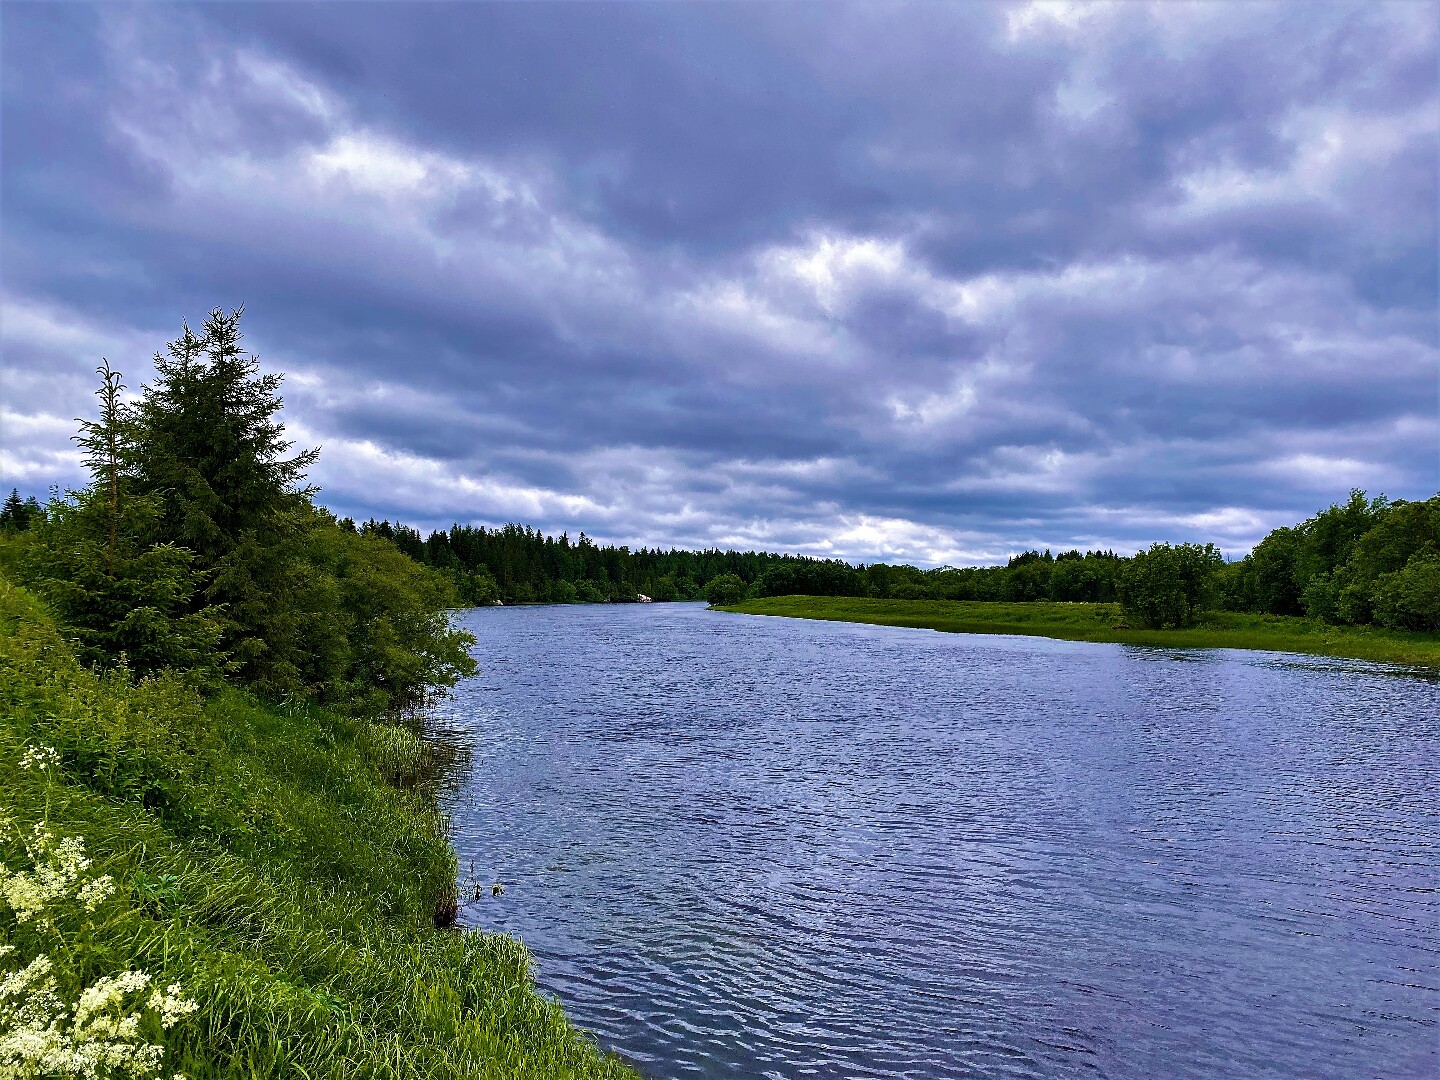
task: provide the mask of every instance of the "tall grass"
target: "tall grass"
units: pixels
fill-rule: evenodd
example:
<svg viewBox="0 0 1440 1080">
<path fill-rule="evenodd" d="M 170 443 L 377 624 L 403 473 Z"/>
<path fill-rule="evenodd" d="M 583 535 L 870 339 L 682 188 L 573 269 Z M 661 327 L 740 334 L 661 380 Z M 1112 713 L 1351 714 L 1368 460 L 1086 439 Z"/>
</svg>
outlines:
<svg viewBox="0 0 1440 1080">
<path fill-rule="evenodd" d="M 806 596 L 787 596 L 751 600 L 723 609 L 742 613 L 925 628 L 949 632 L 1047 636 L 1061 639 L 1184 648 L 1230 648 L 1317 654 L 1440 668 L 1440 634 L 1394 631 L 1373 627 L 1337 626 L 1310 619 L 1225 612 L 1209 613 L 1198 626 L 1180 630 L 1147 630 L 1126 626 L 1118 605 L 1082 603 L 998 603 L 969 601 L 899 600 Z"/>
<path fill-rule="evenodd" d="M 435 914 L 455 897 L 456 865 L 435 800 L 435 765 L 427 744 L 405 728 L 303 707 L 272 708 L 233 690 L 208 699 L 170 675 L 140 682 L 79 667 L 40 604 L 0 577 L 0 810 L 22 826 L 45 819 L 58 836 L 83 836 L 97 872 L 112 875 L 119 886 L 102 928 L 61 965 L 76 987 L 111 972 L 144 968 L 160 986 L 178 981 L 200 1009 L 165 1033 L 165 1071 L 205 1078 L 629 1077 L 632 1073 L 566 1022 L 559 1005 L 537 993 L 526 949 L 504 936 L 434 929 Z M 54 746 L 61 760 L 53 771 L 20 768 L 27 746 Z M 25 929 L 0 902 L 0 944 L 23 944 Z M 0 857 L 13 869 L 26 859 L 15 843 L 0 843 Z"/>
</svg>

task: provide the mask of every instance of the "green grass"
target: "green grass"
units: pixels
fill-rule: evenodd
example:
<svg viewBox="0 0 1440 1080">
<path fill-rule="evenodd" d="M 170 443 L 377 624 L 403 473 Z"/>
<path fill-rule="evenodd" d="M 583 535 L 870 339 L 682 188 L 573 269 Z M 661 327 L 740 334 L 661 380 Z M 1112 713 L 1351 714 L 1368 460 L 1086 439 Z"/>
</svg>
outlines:
<svg viewBox="0 0 1440 1080">
<path fill-rule="evenodd" d="M 621 1078 L 635 1075 L 569 1024 L 557 1004 L 537 993 L 525 947 L 504 935 L 434 929 L 434 911 L 456 895 L 456 862 L 436 800 L 435 752 L 410 729 L 301 707 L 275 709 L 231 690 L 206 699 L 173 677 L 140 682 L 79 667 L 40 604 L 0 576 L 0 811 L 26 832 L 43 819 L 58 837 L 83 836 L 94 872 L 114 875 L 119 889 L 82 925 L 78 915 L 63 947 L 48 945 L 62 997 L 105 975 L 136 967 L 151 972 L 159 986 L 178 981 L 201 1008 L 166 1033 L 165 1077 L 178 1070 L 189 1078 Z M 40 950 L 38 932 L 0 899 L 0 944 L 18 947 L 1 969 Z M 61 764 L 49 774 L 19 767 L 27 745 L 58 749 Z M 28 867 L 26 850 L 12 837 L 0 841 L 0 860 L 12 871 Z"/>
<path fill-rule="evenodd" d="M 892 600 L 803 596 L 787 596 L 751 600 L 720 609 L 740 613 L 923 628 L 960 633 L 1035 635 L 1070 640 L 1188 648 L 1227 648 L 1306 653 L 1440 668 L 1440 634 L 1407 633 L 1368 627 L 1333 626 L 1306 619 L 1222 612 L 1212 613 L 1197 627 L 1181 630 L 1125 629 L 1118 606 L 1110 604 L 1060 603 L 995 603 L 968 601 Z"/>
</svg>

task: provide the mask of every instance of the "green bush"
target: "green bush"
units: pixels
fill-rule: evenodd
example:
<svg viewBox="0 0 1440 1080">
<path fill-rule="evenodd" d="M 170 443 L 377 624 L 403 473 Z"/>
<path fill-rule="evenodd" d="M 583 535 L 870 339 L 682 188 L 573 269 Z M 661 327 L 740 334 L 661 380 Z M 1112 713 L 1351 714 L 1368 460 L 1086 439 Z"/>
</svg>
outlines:
<svg viewBox="0 0 1440 1080">
<path fill-rule="evenodd" d="M 746 598 L 748 586 L 737 574 L 721 574 L 711 579 L 704 588 L 705 599 L 713 606 L 721 606 L 737 604 Z"/>
<path fill-rule="evenodd" d="M 1413 556 L 1402 570 L 1380 576 L 1373 598 L 1376 622 L 1387 628 L 1414 631 L 1440 631 L 1440 555 L 1431 549 Z"/>
<path fill-rule="evenodd" d="M 1222 556 L 1214 545 L 1156 543 L 1147 550 L 1141 551 L 1123 567 L 1118 580 L 1119 601 L 1126 616 L 1148 629 L 1188 627 L 1194 625 L 1199 614 L 1213 602 L 1216 573 L 1223 564 Z"/>
<path fill-rule="evenodd" d="M 576 583 L 576 602 L 583 603 L 607 603 L 608 597 L 595 582 L 588 580 L 581 580 Z"/>
</svg>

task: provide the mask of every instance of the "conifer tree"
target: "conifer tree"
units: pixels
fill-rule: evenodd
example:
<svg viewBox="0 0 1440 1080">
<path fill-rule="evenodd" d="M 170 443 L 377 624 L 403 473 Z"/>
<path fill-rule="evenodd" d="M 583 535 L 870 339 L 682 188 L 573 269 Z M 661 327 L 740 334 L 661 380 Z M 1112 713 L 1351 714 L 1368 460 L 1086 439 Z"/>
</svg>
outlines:
<svg viewBox="0 0 1440 1080">
<path fill-rule="evenodd" d="M 318 448 L 285 458 L 291 446 L 276 415 L 283 406 L 278 391 L 284 376 L 258 373 L 258 359 L 240 349 L 242 306 L 226 314 L 218 308 L 211 311 L 198 338 L 186 323 L 180 338 L 168 344 L 168 355 L 155 354 L 157 380 L 146 386 L 136 414 L 145 449 L 138 462 L 143 489 L 159 494 L 164 501 L 167 526 L 174 537 L 192 549 L 202 561 L 213 566 L 228 555 L 249 536 L 263 540 L 295 528 L 295 512 L 306 507 L 315 488 L 303 486 L 306 471 L 317 457 Z"/>
<path fill-rule="evenodd" d="M 456 602 L 451 577 L 426 568 L 404 555 L 393 541 L 343 527 L 314 503 L 304 477 L 318 450 L 292 454 L 278 415 L 281 375 L 259 373 L 258 360 L 240 349 L 239 308 L 227 314 L 216 308 L 197 336 L 188 325 L 155 361 L 157 377 L 134 404 L 123 402 L 120 375 L 102 362 L 99 418 L 82 421 L 78 440 L 94 481 L 88 489 L 54 499 L 33 543 L 23 543 L 25 580 L 46 597 L 87 660 L 109 665 L 122 658 L 140 674 L 163 667 L 211 669 L 232 676 L 268 697 L 305 696 L 381 712 L 411 709 L 476 668 L 467 651 L 474 639 L 450 628 L 444 611 Z M 403 529 L 403 538 L 423 550 L 418 532 Z"/>
<path fill-rule="evenodd" d="M 92 478 L 90 487 L 53 500 L 36 531 L 36 543 L 26 549 L 26 577 L 50 603 L 84 660 L 106 666 L 120 661 L 141 675 L 166 667 L 194 670 L 220 670 L 224 660 L 216 650 L 221 635 L 216 609 L 194 602 L 201 581 L 192 553 L 164 540 L 160 499 L 132 492 L 130 476 L 135 449 L 133 421 L 119 397 L 125 386 L 106 360 L 96 372 L 101 375 L 99 420 L 80 420 L 81 432 L 76 436 Z"/>
<path fill-rule="evenodd" d="M 142 489 L 160 499 L 165 533 L 192 551 L 207 580 L 200 603 L 224 606 L 225 646 L 246 679 L 272 694 L 299 692 L 305 687 L 304 624 L 308 609 L 325 606 L 323 598 L 306 598 L 310 582 L 297 556 L 305 533 L 314 524 L 313 487 L 304 486 L 305 473 L 319 452 L 311 449 L 286 458 L 291 446 L 276 415 L 283 405 L 278 392 L 283 375 L 259 372 L 259 360 L 241 349 L 240 309 L 210 311 L 199 337 L 184 323 L 181 336 L 154 358 L 157 380 L 146 386 L 135 412 L 138 440 L 137 479 Z"/>
<path fill-rule="evenodd" d="M 25 505 L 16 488 L 12 488 L 11 492 L 0 509 L 0 529 L 10 532 L 18 532 L 28 527 L 29 521 L 25 509 Z"/>
</svg>

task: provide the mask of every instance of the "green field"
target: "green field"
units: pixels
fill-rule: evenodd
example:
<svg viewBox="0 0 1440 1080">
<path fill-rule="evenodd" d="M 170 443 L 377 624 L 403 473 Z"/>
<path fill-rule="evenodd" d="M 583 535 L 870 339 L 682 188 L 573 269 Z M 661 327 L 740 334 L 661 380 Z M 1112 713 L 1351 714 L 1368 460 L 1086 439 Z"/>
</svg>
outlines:
<svg viewBox="0 0 1440 1080">
<path fill-rule="evenodd" d="M 751 600 L 719 609 L 739 613 L 922 628 L 959 633 L 1034 635 L 1070 640 L 1185 648 L 1228 648 L 1303 653 L 1440 668 L 1440 634 L 1405 633 L 1372 627 L 1335 626 L 1301 618 L 1222 612 L 1207 615 L 1200 626 L 1181 630 L 1127 629 L 1117 605 L 1074 603 L 994 603 L 970 601 L 888 600 L 843 597 L 785 596 Z"/>
<path fill-rule="evenodd" d="M 34 1044 L 114 1062 L 119 1051 L 100 1048 L 94 1022 L 85 1038 L 73 1004 L 102 984 L 114 991 L 104 1016 L 141 1015 L 132 1043 L 164 1048 L 159 1075 L 209 1078 L 621 1078 L 635 1075 L 568 1023 L 559 1006 L 536 991 L 524 945 L 506 936 L 435 928 L 462 886 L 437 800 L 440 754 L 408 727 L 299 706 L 272 708 L 233 688 L 205 697 L 169 673 L 137 683 L 123 672 L 105 674 L 80 666 L 41 604 L 0 577 L 0 982 L 12 981 L 0 1000 L 0 1042 L 28 1030 Z M 196 1009 L 168 1027 L 147 996 L 172 984 Z M 83 1075 L 79 1065 L 37 1064 L 6 1072 L 7 1055 L 0 1071 L 15 1076 Z M 101 983 L 126 971 L 148 974 L 148 989 Z"/>
</svg>

